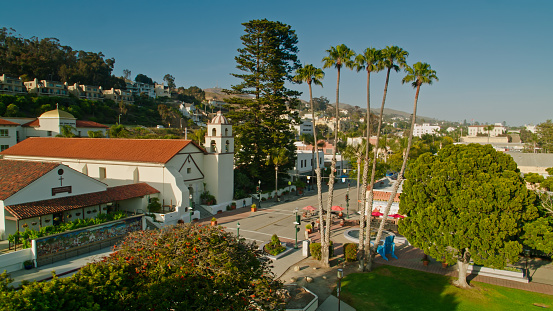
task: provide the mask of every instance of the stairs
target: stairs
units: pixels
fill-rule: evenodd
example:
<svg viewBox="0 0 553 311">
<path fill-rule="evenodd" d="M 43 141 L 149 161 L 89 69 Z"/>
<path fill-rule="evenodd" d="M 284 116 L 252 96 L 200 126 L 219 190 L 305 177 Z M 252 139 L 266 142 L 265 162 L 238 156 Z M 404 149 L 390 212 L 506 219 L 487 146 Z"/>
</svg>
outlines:
<svg viewBox="0 0 553 311">
<path fill-rule="evenodd" d="M 213 214 L 209 212 L 205 209 L 199 205 L 196 205 L 194 208 L 195 211 L 199 211 L 200 213 L 200 219 L 209 218 L 210 218 L 214 215 Z"/>
<path fill-rule="evenodd" d="M 146 221 L 146 228 L 147 230 L 151 230 L 160 229 L 161 227 L 162 226 L 158 223 L 152 221 L 150 217 L 145 217 Z"/>
</svg>

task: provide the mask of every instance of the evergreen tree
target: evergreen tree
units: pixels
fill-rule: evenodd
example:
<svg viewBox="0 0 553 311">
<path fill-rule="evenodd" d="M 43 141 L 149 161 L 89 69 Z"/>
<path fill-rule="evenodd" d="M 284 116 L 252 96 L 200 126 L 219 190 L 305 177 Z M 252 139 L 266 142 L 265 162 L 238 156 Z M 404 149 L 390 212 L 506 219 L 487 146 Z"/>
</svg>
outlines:
<svg viewBox="0 0 553 311">
<path fill-rule="evenodd" d="M 468 287 L 466 280 L 467 267 L 471 259 L 476 264 L 499 268 L 503 267 L 508 263 L 517 262 L 523 245 L 517 239 L 522 236 L 524 224 L 538 217 L 537 209 L 534 205 L 535 196 L 526 186 L 513 159 L 508 155 L 496 151 L 489 145 L 469 145 L 449 145 L 439 151 L 437 155 L 427 153 L 419 157 L 406 173 L 400 205 L 400 213 L 408 216 L 400 223 L 399 230 L 409 241 L 412 245 L 421 249 L 428 255 L 451 264 L 457 262 L 459 273 L 458 287 Z"/>
<path fill-rule="evenodd" d="M 235 57 L 237 67 L 242 73 L 232 75 L 240 79 L 240 83 L 232 87 L 227 93 L 250 96 L 250 98 L 243 97 L 235 97 L 228 100 L 231 110 L 228 116 L 231 120 L 234 127 L 236 150 L 235 158 L 236 164 L 248 177 L 261 180 L 272 184 L 269 173 L 275 166 L 271 163 L 267 164 L 266 160 L 272 148 L 286 148 L 291 156 L 295 157 L 293 141 L 294 134 L 290 127 L 292 120 L 297 120 L 297 115 L 293 115 L 287 107 L 296 103 L 296 98 L 301 93 L 286 88 L 285 83 L 292 80 L 292 72 L 300 67 L 297 55 L 298 49 L 296 45 L 298 40 L 294 30 L 289 25 L 264 19 L 250 21 L 243 24 L 246 33 L 241 37 L 243 48 L 238 49 L 239 55 Z M 292 159 L 286 164 L 280 168 L 286 170 L 292 168 L 295 162 Z"/>
</svg>

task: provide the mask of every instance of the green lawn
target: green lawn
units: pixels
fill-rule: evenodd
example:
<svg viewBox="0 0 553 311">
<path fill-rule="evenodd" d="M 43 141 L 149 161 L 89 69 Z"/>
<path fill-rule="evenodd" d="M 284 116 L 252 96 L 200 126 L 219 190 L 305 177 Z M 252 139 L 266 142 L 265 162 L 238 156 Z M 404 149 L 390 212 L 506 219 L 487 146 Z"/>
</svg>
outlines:
<svg viewBox="0 0 553 311">
<path fill-rule="evenodd" d="M 461 310 L 465 311 L 480 310 L 553 310 L 553 296 L 519 290 L 477 282 L 470 282 L 474 287 L 468 290 L 459 289 L 451 284 L 454 279 L 449 277 L 391 266 L 382 266 L 370 273 L 355 273 L 347 275 L 342 282 L 342 293 L 341 298 L 357 310 Z M 536 307 L 534 303 L 550 306 L 547 309 Z"/>
</svg>

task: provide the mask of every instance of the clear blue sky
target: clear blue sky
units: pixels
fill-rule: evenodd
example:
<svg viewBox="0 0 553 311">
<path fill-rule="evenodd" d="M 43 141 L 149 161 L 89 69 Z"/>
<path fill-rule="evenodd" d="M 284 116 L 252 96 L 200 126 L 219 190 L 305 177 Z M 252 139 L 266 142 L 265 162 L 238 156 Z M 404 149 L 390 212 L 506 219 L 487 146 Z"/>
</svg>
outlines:
<svg viewBox="0 0 553 311">
<path fill-rule="evenodd" d="M 253 19 L 277 20 L 291 25 L 299 37 L 299 58 L 303 64 L 311 63 L 319 67 L 327 49 L 343 43 L 358 53 L 368 47 L 383 48 L 387 45 L 398 45 L 409 52 L 408 63 L 427 62 L 436 70 L 440 81 L 421 89 L 418 114 L 453 121 L 505 122 L 509 125 L 537 124 L 553 117 L 553 2 L 548 0 L 536 1 L 344 1 L 209 1 L 87 1 L 43 1 L 27 0 L 4 3 L 0 12 L 0 27 L 11 27 L 24 37 L 54 37 L 75 49 L 98 52 L 116 60 L 114 74 L 122 76 L 123 69 L 130 69 L 133 77 L 142 72 L 160 83 L 164 75 L 170 73 L 175 77 L 177 86 L 228 87 L 239 82 L 229 74 L 237 72 L 234 59 L 241 44 L 239 37 L 243 34 L 243 22 Z M 366 74 L 343 70 L 339 102 L 366 107 Z M 400 83 L 404 73 L 400 71 L 391 77 L 386 107 L 411 112 L 415 90 Z M 325 69 L 324 88 L 315 87 L 314 96 L 325 96 L 335 103 L 336 73 L 334 69 Z M 385 72 L 372 77 L 371 107 L 379 107 L 382 99 Z M 307 85 L 294 85 L 296 89 L 304 92 L 302 99 L 308 100 Z"/>
</svg>

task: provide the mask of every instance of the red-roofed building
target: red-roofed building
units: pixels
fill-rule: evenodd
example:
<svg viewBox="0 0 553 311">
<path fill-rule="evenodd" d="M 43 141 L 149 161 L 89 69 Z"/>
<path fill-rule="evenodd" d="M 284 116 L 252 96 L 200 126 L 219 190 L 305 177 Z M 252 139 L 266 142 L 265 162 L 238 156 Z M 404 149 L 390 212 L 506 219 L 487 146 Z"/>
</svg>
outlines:
<svg viewBox="0 0 553 311">
<path fill-rule="evenodd" d="M 74 134 L 79 137 L 89 137 L 88 132 L 91 131 L 97 134 L 101 132 L 101 136 L 106 136 L 109 127 L 99 123 L 91 121 L 78 120 L 71 114 L 62 110 L 56 109 L 44 113 L 37 118 L 6 118 L 0 119 L 0 152 L 29 137 L 53 137 L 62 133 L 62 126 L 70 126 Z"/>
<path fill-rule="evenodd" d="M 232 203 L 234 191 L 233 165 L 234 153 L 234 140 L 232 134 L 232 127 L 226 118 L 219 113 L 208 125 L 205 149 L 190 140 L 154 139 L 111 139 L 44 137 L 29 138 L 0 153 L 6 159 L 16 160 L 57 162 L 68 166 L 75 170 L 111 186 L 118 186 L 145 182 L 160 192 L 160 202 L 175 213 L 170 216 L 165 215 L 165 219 L 182 219 L 188 222 L 191 218 L 188 207 L 201 203 L 200 194 L 206 190 L 215 197 L 217 205 L 207 210 L 212 213 L 223 210 Z"/>
<path fill-rule="evenodd" d="M 63 164 L 51 162 L 0 160 L 0 239 L 5 239 L 8 235 L 26 228 L 38 230 L 42 227 L 69 220 L 91 218 L 106 210 L 108 205 L 118 205 L 119 210 L 125 210 L 131 212 L 147 209 L 150 195 L 157 196 L 159 191 L 145 183 L 140 183 L 114 187 L 109 187 L 104 183 L 83 174 Z"/>
</svg>

